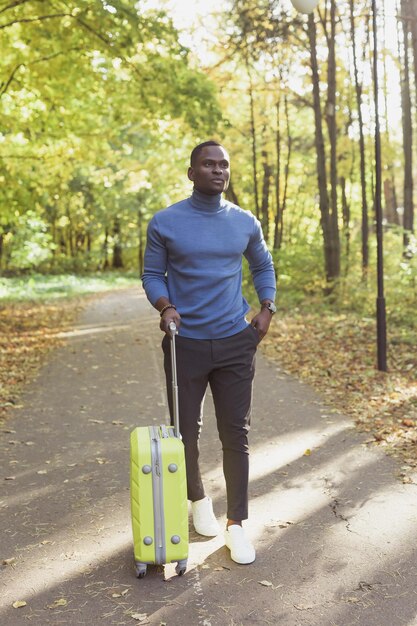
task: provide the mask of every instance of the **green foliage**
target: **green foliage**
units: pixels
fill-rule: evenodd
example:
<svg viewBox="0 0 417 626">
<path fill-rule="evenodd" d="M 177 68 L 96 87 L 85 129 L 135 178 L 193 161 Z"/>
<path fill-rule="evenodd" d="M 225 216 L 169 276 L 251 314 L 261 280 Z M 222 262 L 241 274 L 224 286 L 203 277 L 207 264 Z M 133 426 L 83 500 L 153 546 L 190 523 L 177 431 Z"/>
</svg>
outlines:
<svg viewBox="0 0 417 626">
<path fill-rule="evenodd" d="M 121 244 L 127 249 L 138 244 L 137 212 L 144 201 L 146 213 L 151 214 L 165 203 L 166 189 L 164 183 L 185 175 L 186 168 L 175 157 L 169 164 L 171 171 L 155 177 L 152 173 L 166 168 L 168 145 L 180 150 L 185 161 L 193 133 L 214 129 L 220 117 L 213 86 L 202 73 L 190 66 L 188 50 L 182 46 L 170 19 L 163 12 L 141 12 L 127 0 L 110 3 L 81 1 L 50 4 L 35 0 L 22 3 L 12 3 L 0 13 L 0 112 L 2 123 L 0 129 L 0 236 L 2 240 L 0 270 L 7 271 L 36 266 L 45 270 L 101 268 L 105 264 L 104 245 L 107 241 L 109 262 L 115 238 L 115 221 L 119 220 Z M 42 226 L 37 236 L 29 227 L 21 228 L 28 214 Z"/>
<path fill-rule="evenodd" d="M 10 249 L 10 263 L 14 268 L 19 269 L 35 268 L 52 257 L 54 247 L 51 236 L 48 232 L 47 224 L 39 218 L 35 211 L 30 210 L 23 216 L 19 216 L 16 223 L 16 229 L 13 234 L 10 234 L 8 245 Z"/>
</svg>

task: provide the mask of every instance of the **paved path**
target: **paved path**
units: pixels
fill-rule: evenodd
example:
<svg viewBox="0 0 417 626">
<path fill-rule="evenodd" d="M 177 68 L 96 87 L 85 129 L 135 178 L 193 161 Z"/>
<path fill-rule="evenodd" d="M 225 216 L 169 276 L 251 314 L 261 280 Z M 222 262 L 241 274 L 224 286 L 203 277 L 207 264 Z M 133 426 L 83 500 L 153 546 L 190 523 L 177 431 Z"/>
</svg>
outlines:
<svg viewBox="0 0 417 626">
<path fill-rule="evenodd" d="M 283 374 L 277 366 L 259 355 L 251 436 L 251 518 L 246 526 L 257 547 L 257 561 L 248 567 L 232 563 L 221 537 L 205 540 L 191 532 L 189 568 L 185 576 L 176 578 L 173 566 L 151 570 L 141 582 L 133 576 L 128 484 L 129 466 L 129 431 L 136 425 L 164 421 L 167 414 L 161 364 L 160 340 L 157 318 L 142 293 L 129 289 L 94 299 L 67 337 L 66 346 L 57 350 L 23 397 L 23 407 L 15 411 L 0 431 L 1 478 L 0 513 L 1 560 L 0 585 L 0 623 L 9 626 L 154 624 L 172 626 L 232 626 L 266 624 L 285 626 L 417 626 L 417 488 L 395 480 L 396 462 L 367 447 L 346 419 L 330 410 L 310 388 Z M 207 491 L 212 495 L 219 518 L 224 521 L 225 495 L 211 401 L 208 397 L 202 443 L 202 458 Z M 24 608 L 11 608 L 14 601 L 26 601 Z"/>
</svg>

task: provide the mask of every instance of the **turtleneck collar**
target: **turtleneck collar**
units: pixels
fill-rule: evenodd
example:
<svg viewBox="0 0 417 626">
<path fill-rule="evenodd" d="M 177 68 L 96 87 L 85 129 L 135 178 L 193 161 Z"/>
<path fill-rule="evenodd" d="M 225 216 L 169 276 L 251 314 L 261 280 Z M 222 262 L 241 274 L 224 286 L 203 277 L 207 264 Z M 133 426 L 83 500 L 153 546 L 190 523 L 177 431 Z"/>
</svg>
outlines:
<svg viewBox="0 0 417 626">
<path fill-rule="evenodd" d="M 223 206 L 222 199 L 222 194 L 208 195 L 201 192 L 195 189 L 194 188 L 192 194 L 190 197 L 190 202 L 192 206 L 198 210 L 202 211 L 211 212 L 213 213 L 222 210 Z"/>
</svg>

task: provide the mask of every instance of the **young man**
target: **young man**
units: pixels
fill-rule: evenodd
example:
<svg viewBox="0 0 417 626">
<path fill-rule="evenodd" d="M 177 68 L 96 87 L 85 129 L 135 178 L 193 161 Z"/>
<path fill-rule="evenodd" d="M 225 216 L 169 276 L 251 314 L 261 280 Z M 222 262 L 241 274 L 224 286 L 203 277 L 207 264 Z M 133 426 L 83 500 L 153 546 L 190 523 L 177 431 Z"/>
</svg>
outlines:
<svg viewBox="0 0 417 626">
<path fill-rule="evenodd" d="M 213 512 L 211 499 L 205 494 L 199 467 L 199 440 L 202 423 L 202 410 L 207 384 L 211 387 L 218 429 L 223 451 L 223 466 L 227 496 L 227 526 L 224 540 L 231 553 L 231 558 L 238 563 L 252 563 L 255 559 L 255 549 L 245 535 L 241 522 L 248 518 L 248 438 L 256 348 L 258 343 L 267 333 L 275 307 L 274 303 L 276 283 L 272 259 L 264 240 L 259 222 L 254 215 L 223 199 L 222 194 L 228 187 L 230 176 L 229 155 L 221 145 L 211 140 L 197 146 L 192 150 L 188 177 L 194 184 L 192 196 L 157 213 L 149 222 L 143 277 L 143 285 L 149 301 L 160 313 L 160 327 L 166 334 L 162 342 L 169 404 L 172 415 L 171 368 L 169 349 L 169 324 L 174 321 L 179 332 L 176 342 L 178 378 L 180 429 L 185 447 L 188 497 L 192 503 L 193 524 L 198 534 L 214 537 L 220 530 Z M 261 307 L 250 323 L 245 318 L 249 307 L 241 292 L 243 255 L 247 258 Z"/>
</svg>

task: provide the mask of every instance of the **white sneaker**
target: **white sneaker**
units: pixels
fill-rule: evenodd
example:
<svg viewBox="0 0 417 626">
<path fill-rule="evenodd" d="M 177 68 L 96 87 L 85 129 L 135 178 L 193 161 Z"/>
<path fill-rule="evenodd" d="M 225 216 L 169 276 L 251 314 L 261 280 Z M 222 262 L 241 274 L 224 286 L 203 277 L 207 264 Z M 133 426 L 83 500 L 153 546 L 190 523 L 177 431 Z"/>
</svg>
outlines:
<svg viewBox="0 0 417 626">
<path fill-rule="evenodd" d="M 247 564 L 251 563 L 255 560 L 256 556 L 255 548 L 246 537 L 243 528 L 239 525 L 232 524 L 226 529 L 224 533 L 225 544 L 230 549 L 232 560 L 240 564 Z"/>
<path fill-rule="evenodd" d="M 205 498 L 191 503 L 193 523 L 196 532 L 201 535 L 211 537 L 218 535 L 220 531 L 219 525 L 214 514 L 212 504 L 212 500 L 206 496 Z"/>
</svg>

